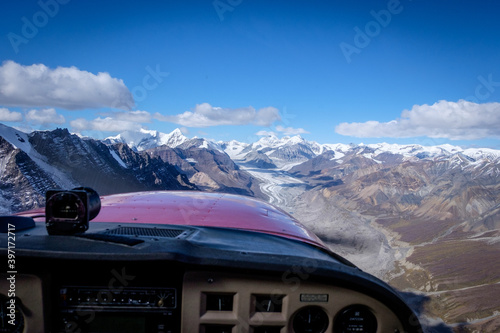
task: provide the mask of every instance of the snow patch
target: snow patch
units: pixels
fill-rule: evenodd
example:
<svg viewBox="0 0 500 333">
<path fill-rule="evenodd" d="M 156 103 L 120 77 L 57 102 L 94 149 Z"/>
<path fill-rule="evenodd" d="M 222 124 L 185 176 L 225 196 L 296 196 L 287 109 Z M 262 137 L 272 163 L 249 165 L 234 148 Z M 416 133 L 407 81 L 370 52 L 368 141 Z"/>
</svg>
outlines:
<svg viewBox="0 0 500 333">
<path fill-rule="evenodd" d="M 239 156 L 245 148 L 249 146 L 249 144 L 239 142 L 235 140 L 226 143 L 222 142 L 219 142 L 220 145 L 225 145 L 225 147 L 224 152 L 232 159 L 234 159 L 243 158 Z"/>
<path fill-rule="evenodd" d="M 128 168 L 128 167 L 124 161 L 119 157 L 113 149 L 109 149 L 110 153 L 114 159 L 118 162 L 120 166 L 126 169 Z"/>
</svg>

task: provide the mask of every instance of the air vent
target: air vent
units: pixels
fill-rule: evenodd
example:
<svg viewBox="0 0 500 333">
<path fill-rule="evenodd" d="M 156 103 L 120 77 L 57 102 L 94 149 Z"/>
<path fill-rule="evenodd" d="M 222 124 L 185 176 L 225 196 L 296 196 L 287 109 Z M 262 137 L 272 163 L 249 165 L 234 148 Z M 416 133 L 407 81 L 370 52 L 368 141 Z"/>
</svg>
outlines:
<svg viewBox="0 0 500 333">
<path fill-rule="evenodd" d="M 118 227 L 118 228 L 106 231 L 105 234 L 115 235 L 134 236 L 156 237 L 163 238 L 176 238 L 186 231 L 185 230 L 179 229 L 154 228 L 129 227 Z"/>
</svg>

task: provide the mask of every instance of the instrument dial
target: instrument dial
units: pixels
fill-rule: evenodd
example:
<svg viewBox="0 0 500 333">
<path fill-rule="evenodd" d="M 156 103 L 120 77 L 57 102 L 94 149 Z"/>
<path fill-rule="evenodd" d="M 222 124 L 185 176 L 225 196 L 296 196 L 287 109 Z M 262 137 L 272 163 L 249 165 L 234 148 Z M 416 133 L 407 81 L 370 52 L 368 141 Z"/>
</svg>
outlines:
<svg viewBox="0 0 500 333">
<path fill-rule="evenodd" d="M 321 307 L 315 306 L 308 306 L 310 307 L 305 307 L 298 311 L 294 316 L 292 324 L 294 333 L 321 333 L 325 332 L 328 327 L 329 323 L 329 319 L 327 314 Z"/>
<path fill-rule="evenodd" d="M 353 305 L 342 310 L 337 316 L 335 320 L 335 332 L 344 333 L 356 332 L 367 333 L 375 333 L 377 330 L 377 321 L 375 316 L 368 307 L 361 305 Z"/>
<path fill-rule="evenodd" d="M 232 311 L 233 309 L 233 304 L 234 294 L 227 294 L 221 293 L 223 294 L 209 294 L 207 295 L 207 299 L 206 310 L 217 311 Z"/>
</svg>

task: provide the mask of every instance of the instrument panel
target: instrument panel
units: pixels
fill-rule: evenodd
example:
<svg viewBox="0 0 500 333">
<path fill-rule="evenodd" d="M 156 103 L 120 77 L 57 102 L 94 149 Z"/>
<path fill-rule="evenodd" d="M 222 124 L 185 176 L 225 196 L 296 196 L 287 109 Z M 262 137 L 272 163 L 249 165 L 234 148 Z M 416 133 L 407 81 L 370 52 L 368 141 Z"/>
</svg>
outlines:
<svg viewBox="0 0 500 333">
<path fill-rule="evenodd" d="M 113 197 L 106 203 L 101 222 L 89 224 L 87 232 L 73 234 L 73 229 L 58 228 L 49 231 L 46 224 L 24 216 L 2 218 L 7 226 L 16 223 L 15 265 L 11 264 L 6 274 L 0 274 L 0 333 L 62 332 L 99 333 L 342 333 L 421 332 L 421 327 L 414 313 L 397 292 L 381 280 L 360 270 L 353 264 L 329 250 L 318 238 L 291 217 L 262 202 L 236 196 L 224 197 L 205 194 L 200 198 L 190 193 L 144 193 Z M 191 222 L 201 225 L 186 225 L 183 204 L 196 198 L 209 202 Z M 14 250 L 5 237 L 0 239 L 0 249 L 5 262 L 13 261 Z M 55 215 L 57 223 L 70 224 L 67 204 L 63 204 Z M 129 224 L 131 216 L 139 222 Z"/>
<path fill-rule="evenodd" d="M 156 287 L 132 284 L 125 286 L 117 284 L 84 286 L 60 284 L 51 287 L 43 300 L 42 295 L 45 287 L 39 277 L 32 275 L 19 275 L 17 284 L 19 299 L 17 310 L 18 325 L 6 325 L 8 311 L 3 314 L 0 332 L 133 332 L 137 333 L 146 332 L 168 333 L 183 332 L 216 333 L 322 333 L 326 332 L 339 333 L 361 332 L 366 333 L 389 332 L 403 332 L 402 325 L 392 311 L 379 301 L 359 292 L 323 283 L 316 283 L 307 278 L 280 276 L 270 277 L 259 275 L 201 270 L 187 270 L 182 275 L 181 286 L 170 283 Z M 42 312 L 49 299 L 48 294 L 57 299 L 51 314 Z M 1 291 L 2 295 L 7 286 L 2 275 Z"/>
<path fill-rule="evenodd" d="M 384 332 L 403 332 L 402 326 L 392 311 L 380 302 L 359 292 L 322 283 L 315 283 L 306 278 L 283 276 L 279 278 L 201 271 L 191 271 L 185 273 L 183 286 L 182 323 L 185 332 L 218 333 L 252 332 L 257 333 L 311 333 L 336 332 L 340 333 L 357 332 L 369 333 Z"/>
</svg>

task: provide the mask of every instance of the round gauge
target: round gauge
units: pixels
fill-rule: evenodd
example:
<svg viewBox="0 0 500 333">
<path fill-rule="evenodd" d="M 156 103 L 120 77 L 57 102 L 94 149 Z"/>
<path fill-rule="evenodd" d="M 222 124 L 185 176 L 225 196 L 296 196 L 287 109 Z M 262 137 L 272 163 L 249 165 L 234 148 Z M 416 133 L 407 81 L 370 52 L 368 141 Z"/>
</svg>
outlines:
<svg viewBox="0 0 500 333">
<path fill-rule="evenodd" d="M 298 333 L 321 333 L 325 332 L 328 327 L 329 323 L 329 319 L 327 314 L 322 308 L 315 306 L 308 306 L 310 307 L 305 307 L 299 310 L 295 315 L 292 322 L 293 332 Z"/>
<path fill-rule="evenodd" d="M 24 317 L 22 313 L 15 303 L 11 302 L 11 298 L 7 298 L 5 295 L 0 295 L 0 333 L 19 333 L 23 332 L 24 328 Z M 16 299 L 12 299 L 12 300 L 19 301 Z"/>
<path fill-rule="evenodd" d="M 361 305 L 354 305 L 343 309 L 339 313 L 335 319 L 335 332 L 344 333 L 356 332 L 365 333 L 375 333 L 377 329 L 377 321 L 375 316 L 368 307 Z"/>
<path fill-rule="evenodd" d="M 56 221 L 77 221 L 80 219 L 82 219 L 85 214 L 85 205 L 81 199 L 75 193 L 69 192 L 59 192 L 49 197 L 47 201 L 47 215 Z"/>
</svg>

